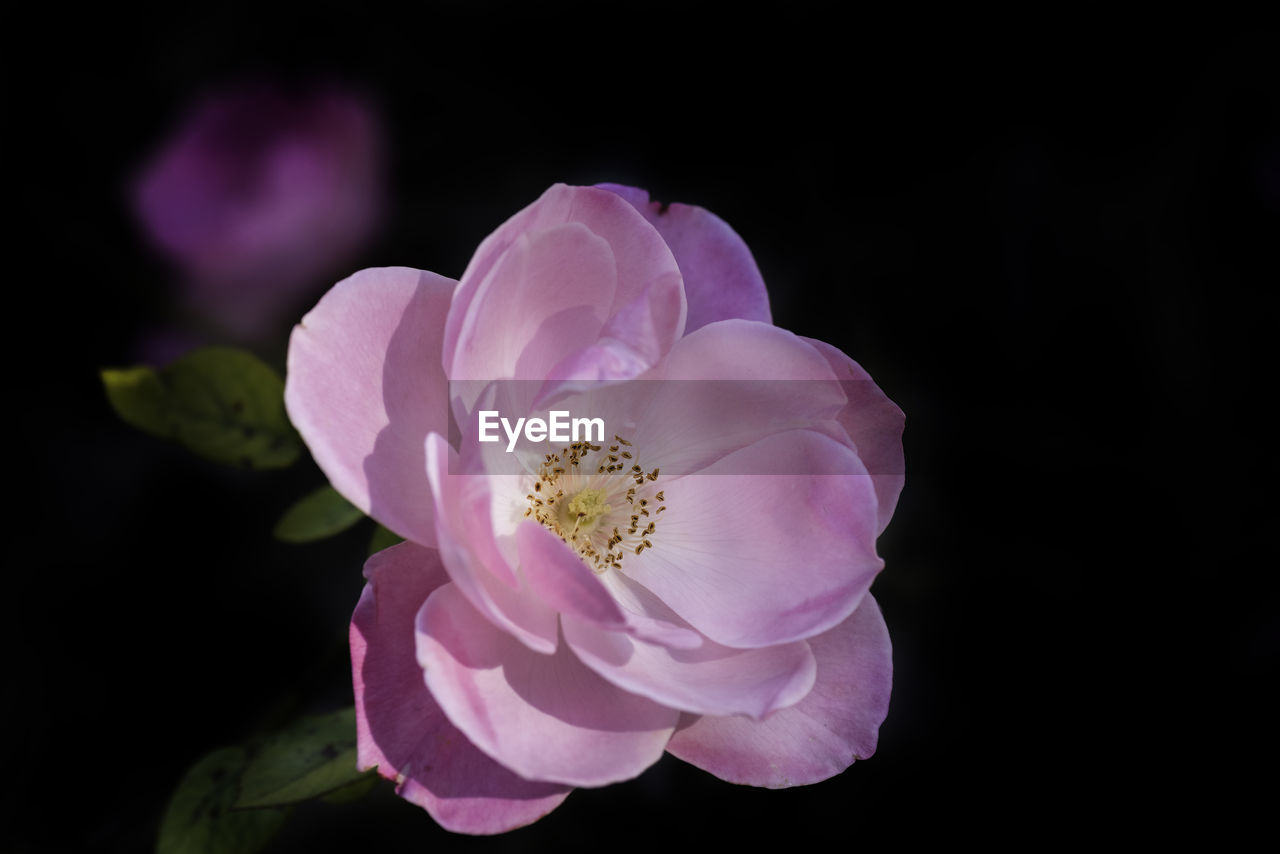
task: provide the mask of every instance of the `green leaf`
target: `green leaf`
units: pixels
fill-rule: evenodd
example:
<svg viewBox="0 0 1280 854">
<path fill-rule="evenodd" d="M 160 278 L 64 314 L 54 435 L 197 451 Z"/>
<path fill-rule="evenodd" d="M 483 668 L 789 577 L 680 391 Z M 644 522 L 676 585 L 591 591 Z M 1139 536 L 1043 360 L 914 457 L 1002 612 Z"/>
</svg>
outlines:
<svg viewBox="0 0 1280 854">
<path fill-rule="evenodd" d="M 357 757 L 355 711 L 352 706 L 330 714 L 302 718 L 287 728 L 267 738 L 242 775 L 238 808 L 285 805 L 324 795 L 346 786 L 363 776 L 356 768 Z"/>
<path fill-rule="evenodd" d="M 205 756 L 188 771 L 173 794 L 162 819 L 156 847 L 157 854 L 250 854 L 262 849 L 286 819 L 289 809 L 233 810 L 238 785 L 246 763 L 246 753 L 241 747 L 231 747 L 217 750 Z"/>
<path fill-rule="evenodd" d="M 370 541 L 369 548 L 369 554 L 371 555 L 385 549 L 404 541 L 404 539 L 379 523 L 375 529 Z"/>
<path fill-rule="evenodd" d="M 250 353 L 235 349 L 210 347 L 189 352 L 158 371 L 145 365 L 121 370 L 105 369 L 101 374 L 110 403 L 124 421 L 158 437 L 175 440 L 194 452 L 216 462 L 258 469 L 282 468 L 295 462 L 301 451 L 301 441 L 286 417 L 283 402 L 283 383 L 277 373 Z"/>
<path fill-rule="evenodd" d="M 343 804 L 357 801 L 368 795 L 374 788 L 381 778 L 373 771 L 369 771 L 356 781 L 321 797 L 322 802 L 333 804 Z"/>
<path fill-rule="evenodd" d="M 298 501 L 283 515 L 274 528 L 274 536 L 282 541 L 298 543 L 309 542 L 332 536 L 352 526 L 363 517 L 363 513 L 329 486 L 324 486 Z"/>
</svg>

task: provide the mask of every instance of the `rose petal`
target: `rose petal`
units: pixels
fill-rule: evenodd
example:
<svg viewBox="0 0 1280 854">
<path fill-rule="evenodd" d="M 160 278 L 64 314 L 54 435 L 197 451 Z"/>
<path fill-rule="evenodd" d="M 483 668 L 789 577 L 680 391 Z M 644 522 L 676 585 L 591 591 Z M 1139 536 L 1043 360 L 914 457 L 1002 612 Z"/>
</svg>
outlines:
<svg viewBox="0 0 1280 854">
<path fill-rule="evenodd" d="M 817 429 L 849 443 L 846 431 L 834 420 L 848 406 L 846 397 L 829 364 L 809 343 L 788 331 L 753 321 L 731 320 L 714 323 L 680 339 L 659 366 L 633 381 L 576 390 L 555 399 L 556 408 L 603 418 L 610 434 L 620 433 L 633 441 L 636 461 L 651 469 L 654 465 L 671 476 L 699 471 L 719 458 L 769 435 L 796 428 Z M 518 395 L 508 389 L 526 384 L 501 383 L 503 406 L 519 406 Z"/>
<path fill-rule="evenodd" d="M 608 242 L 580 223 L 569 222 L 535 233 L 520 234 L 481 283 L 469 307 L 453 357 L 452 380 L 486 380 L 511 377 L 531 379 L 546 377 L 550 369 L 565 357 L 597 339 L 609 316 L 613 305 L 617 279 L 614 256 Z"/>
<path fill-rule="evenodd" d="M 604 415 L 607 423 L 632 420 L 631 434 L 639 460 L 674 475 L 698 471 L 725 455 L 770 435 L 795 428 L 813 428 L 825 419 L 832 422 L 848 402 L 828 363 L 810 345 L 790 332 L 754 321 L 730 320 L 712 324 L 680 339 L 660 366 L 637 382 L 601 388 L 569 406 Z"/>
<path fill-rule="evenodd" d="M 531 823 L 557 807 L 571 790 L 561 785 L 526 781 L 480 752 L 448 721 L 427 688 L 414 651 L 414 617 L 431 591 L 449 582 L 436 553 L 407 542 L 376 554 L 366 565 L 367 583 L 352 618 L 350 637 L 357 718 L 358 768 L 364 770 L 377 766 L 379 775 L 397 782 L 397 794 L 426 809 L 443 827 L 456 832 L 479 834 L 499 833 Z"/>
<path fill-rule="evenodd" d="M 516 534 L 521 570 L 531 589 L 550 607 L 558 612 L 572 614 L 593 623 L 621 629 L 625 624 L 625 615 L 599 579 L 575 553 L 552 531 L 535 521 L 527 520 L 518 527 Z"/>
<path fill-rule="evenodd" d="M 705 639 L 697 649 L 672 649 L 596 625 L 563 613 L 562 624 L 566 640 L 585 664 L 620 688 L 649 698 L 666 706 L 700 714 L 721 715 L 745 714 L 757 718 L 800 701 L 812 687 L 815 674 L 814 660 L 804 640 L 752 650 L 731 649 Z M 669 620 L 678 621 L 676 614 L 669 613 Z"/>
<path fill-rule="evenodd" d="M 677 203 L 665 205 L 650 201 L 648 192 L 641 189 L 612 184 L 596 185 L 616 193 L 630 203 L 654 226 L 670 248 L 683 276 L 688 309 L 685 335 L 714 321 L 735 318 L 771 322 L 768 294 L 762 276 L 746 243 L 728 224 L 704 208 Z"/>
<path fill-rule="evenodd" d="M 701 633 L 727 647 L 755 648 L 806 638 L 840 623 L 855 609 L 884 563 L 874 552 L 876 517 L 875 493 L 861 463 L 852 449 L 814 431 L 798 430 L 773 435 L 728 455 L 698 474 L 677 477 L 664 487 L 666 511 L 660 518 L 651 548 L 627 562 L 623 573 L 644 585 Z"/>
<path fill-rule="evenodd" d="M 638 376 L 661 360 L 667 345 L 665 330 L 675 327 L 684 310 L 683 290 L 671 287 L 664 277 L 649 285 L 644 292 L 618 310 L 601 332 L 598 342 L 573 352 L 547 373 L 548 379 L 541 390 L 535 405 L 541 406 L 563 391 L 587 388 L 601 382 Z"/>
<path fill-rule="evenodd" d="M 901 409 L 886 396 L 862 367 L 838 349 L 821 341 L 805 338 L 807 342 L 826 358 L 845 391 L 848 403 L 838 417 L 839 423 L 844 427 L 872 478 L 878 501 L 878 533 L 882 533 L 892 516 L 905 481 L 905 466 L 902 441 L 905 417 Z"/>
<path fill-rule="evenodd" d="M 446 585 L 433 592 L 417 616 L 418 660 L 425 670 L 428 687 L 451 721 L 481 750 L 525 778 L 594 787 L 635 777 L 660 757 L 679 713 L 616 688 L 582 665 L 562 642 L 554 656 L 535 653 L 495 627 L 480 615 L 454 585 Z"/>
<path fill-rule="evenodd" d="M 660 645 L 690 649 L 702 646 L 703 638 L 686 626 L 675 625 L 679 619 L 656 619 L 650 615 L 625 611 L 603 581 L 558 536 L 535 521 L 527 520 L 520 525 L 516 533 L 522 573 L 530 588 L 545 604 L 565 617 L 570 615 L 600 628 L 627 633 Z"/>
<path fill-rule="evenodd" d="M 856 760 L 870 757 L 876 749 L 879 726 L 887 715 L 892 679 L 892 656 L 889 636 L 876 601 L 868 594 L 856 611 L 840 625 L 808 641 L 817 660 L 817 681 L 811 692 L 795 706 L 780 710 L 761 722 L 739 717 L 702 717 L 676 732 L 667 748 L 672 754 L 729 782 L 774 788 L 815 783 L 840 773 Z"/>
<path fill-rule="evenodd" d="M 354 505 L 406 539 L 425 545 L 436 544 L 431 495 L 424 474 L 423 440 L 431 431 L 446 432 L 448 421 L 447 382 L 439 359 L 443 324 L 455 282 L 432 273 L 404 268 L 365 269 L 334 286 L 295 328 L 290 339 L 285 401 L 289 415 L 332 485 Z"/>
<path fill-rule="evenodd" d="M 530 379 L 567 379 L 549 372 L 557 361 L 575 364 L 572 353 L 596 345 L 605 329 L 607 337 L 621 339 L 651 366 L 684 331 L 685 304 L 678 266 L 662 238 L 631 206 L 612 193 L 595 188 L 555 185 L 534 203 L 511 218 L 481 244 L 460 281 L 447 321 L 444 343 L 446 371 L 454 380 L 490 380 L 508 377 Z M 654 322 L 649 326 L 607 326 L 609 319 L 623 311 L 644 313 Z M 614 277 L 604 275 L 604 260 L 611 255 Z M 634 364 L 613 379 L 633 377 Z M 520 320 L 513 326 L 501 321 Z"/>
<path fill-rule="evenodd" d="M 707 640 L 653 594 L 637 582 L 617 572 L 607 572 L 600 577 L 615 600 L 626 614 L 631 632 L 635 637 L 673 649 L 693 650 L 700 647 Z"/>
<path fill-rule="evenodd" d="M 439 547 L 443 562 L 451 578 L 471 604 L 497 627 L 512 634 L 530 648 L 545 654 L 551 654 L 556 648 L 558 625 L 556 613 L 525 587 L 507 561 L 495 540 L 491 514 L 492 500 L 487 476 L 481 474 L 451 473 L 451 469 L 460 472 L 462 464 L 440 435 L 432 433 L 426 441 L 426 474 L 434 497 Z"/>
</svg>

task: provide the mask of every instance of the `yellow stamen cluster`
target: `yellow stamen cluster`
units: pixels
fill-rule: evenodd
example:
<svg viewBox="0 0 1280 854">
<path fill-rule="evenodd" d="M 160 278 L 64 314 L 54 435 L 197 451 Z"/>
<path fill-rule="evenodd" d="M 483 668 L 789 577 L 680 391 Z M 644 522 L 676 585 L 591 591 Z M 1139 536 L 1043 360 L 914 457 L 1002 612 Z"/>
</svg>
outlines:
<svg viewBox="0 0 1280 854">
<path fill-rule="evenodd" d="M 632 442 L 615 435 L 615 443 L 607 446 L 580 441 L 545 457 L 531 492 L 526 495 L 529 505 L 524 515 L 535 519 L 571 546 L 598 574 L 620 566 L 626 551 L 638 555 L 654 547 L 651 537 L 656 533 L 656 515 L 666 510 L 663 491 L 654 491 L 660 469 L 646 470 L 636 462 Z M 587 460 L 593 453 L 598 455 L 593 471 Z"/>
</svg>

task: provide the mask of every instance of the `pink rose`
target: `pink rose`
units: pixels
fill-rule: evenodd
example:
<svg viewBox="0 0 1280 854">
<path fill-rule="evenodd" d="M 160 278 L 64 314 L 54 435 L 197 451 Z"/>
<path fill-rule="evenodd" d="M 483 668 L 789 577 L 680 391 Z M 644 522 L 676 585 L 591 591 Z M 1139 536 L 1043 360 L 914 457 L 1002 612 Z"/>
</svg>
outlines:
<svg viewBox="0 0 1280 854">
<path fill-rule="evenodd" d="M 890 642 L 869 586 L 883 565 L 874 548 L 902 489 L 901 413 L 847 355 L 771 325 L 764 283 L 745 244 L 725 223 L 701 208 L 651 203 L 643 190 L 556 186 L 485 239 L 458 283 L 428 272 L 397 268 L 362 271 L 335 286 L 293 332 L 286 395 L 289 413 L 336 490 L 409 541 L 371 557 L 350 630 L 361 764 L 397 781 L 398 792 L 454 831 L 492 834 L 530 823 L 556 807 L 574 786 L 600 786 L 637 776 L 667 751 L 731 782 L 778 788 L 824 780 L 873 753 L 891 686 Z M 554 459 L 471 440 L 482 410 L 544 415 L 551 407 L 603 416 L 610 436 L 556 449 Z"/>
</svg>

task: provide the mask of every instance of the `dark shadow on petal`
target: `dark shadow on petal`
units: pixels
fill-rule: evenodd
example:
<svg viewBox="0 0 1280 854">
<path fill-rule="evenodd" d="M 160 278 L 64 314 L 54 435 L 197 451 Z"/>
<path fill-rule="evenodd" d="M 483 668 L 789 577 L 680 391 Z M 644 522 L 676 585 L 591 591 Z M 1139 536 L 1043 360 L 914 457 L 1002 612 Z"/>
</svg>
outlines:
<svg viewBox="0 0 1280 854">
<path fill-rule="evenodd" d="M 429 593 L 447 580 L 435 552 L 408 544 L 396 548 L 411 559 L 371 565 L 372 603 L 361 602 L 351 624 L 367 646 L 360 671 L 364 691 L 359 698 L 371 737 L 385 759 L 378 771 L 386 778 L 399 780 L 398 793 L 435 813 L 447 809 L 449 800 L 493 799 L 522 802 L 566 795 L 571 787 L 526 781 L 484 755 L 448 720 L 426 687 L 414 653 L 414 616 Z M 421 556 L 423 565 L 415 565 L 414 556 Z"/>
</svg>

